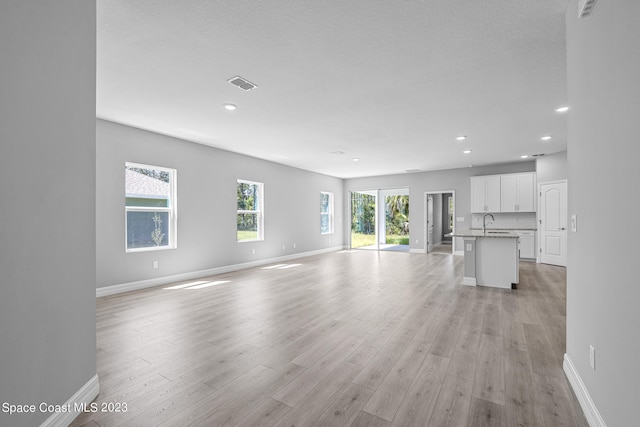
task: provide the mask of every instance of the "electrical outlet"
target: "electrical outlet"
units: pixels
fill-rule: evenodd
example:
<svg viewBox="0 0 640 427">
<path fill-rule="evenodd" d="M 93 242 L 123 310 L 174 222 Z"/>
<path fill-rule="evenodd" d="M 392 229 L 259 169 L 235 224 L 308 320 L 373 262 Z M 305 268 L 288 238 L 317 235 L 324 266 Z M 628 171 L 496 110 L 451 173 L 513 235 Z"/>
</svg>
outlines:
<svg viewBox="0 0 640 427">
<path fill-rule="evenodd" d="M 467 244 L 466 245 L 466 249 L 468 252 L 472 251 L 472 245 L 473 244 L 469 243 Z"/>
<path fill-rule="evenodd" d="M 159 267 L 159 262 L 156 260 L 155 259 L 152 263 L 152 267 L 155 269 Z"/>
<path fill-rule="evenodd" d="M 252 254 L 255 254 L 256 253 L 255 249 L 252 249 Z"/>
<path fill-rule="evenodd" d="M 296 243 L 293 243 L 293 247 L 295 250 L 296 246 Z"/>
<path fill-rule="evenodd" d="M 285 250 L 286 247 L 283 243 L 282 248 L 282 250 Z"/>
<path fill-rule="evenodd" d="M 465 221 L 465 217 L 457 217 L 457 222 L 463 222 Z"/>
<path fill-rule="evenodd" d="M 595 371 L 595 349 L 593 345 L 590 345 L 589 348 L 589 363 L 593 371 L 594 369 Z"/>
<path fill-rule="evenodd" d="M 418 238 L 417 240 L 416 238 L 415 243 L 418 244 L 419 242 Z"/>
</svg>

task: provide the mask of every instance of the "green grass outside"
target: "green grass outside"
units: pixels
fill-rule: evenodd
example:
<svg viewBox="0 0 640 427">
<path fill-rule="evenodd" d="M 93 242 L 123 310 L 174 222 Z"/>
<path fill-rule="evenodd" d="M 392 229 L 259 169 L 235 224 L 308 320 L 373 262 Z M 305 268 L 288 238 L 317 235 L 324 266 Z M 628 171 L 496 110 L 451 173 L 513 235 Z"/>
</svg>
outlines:
<svg viewBox="0 0 640 427">
<path fill-rule="evenodd" d="M 257 231 L 245 230 L 238 230 L 237 233 L 237 240 L 239 241 L 250 240 L 254 240 L 258 239 L 258 233 Z"/>
<path fill-rule="evenodd" d="M 351 248 L 357 248 L 365 246 L 375 245 L 375 234 L 351 233 Z"/>
<path fill-rule="evenodd" d="M 410 243 L 409 236 L 403 235 L 387 235 L 386 238 L 386 243 L 388 244 L 409 245 Z"/>
<path fill-rule="evenodd" d="M 376 243 L 374 234 L 352 233 L 351 236 L 351 248 L 357 248 L 365 246 L 375 245 Z M 388 244 L 409 245 L 409 236 L 403 235 L 386 235 L 386 243 Z"/>
</svg>

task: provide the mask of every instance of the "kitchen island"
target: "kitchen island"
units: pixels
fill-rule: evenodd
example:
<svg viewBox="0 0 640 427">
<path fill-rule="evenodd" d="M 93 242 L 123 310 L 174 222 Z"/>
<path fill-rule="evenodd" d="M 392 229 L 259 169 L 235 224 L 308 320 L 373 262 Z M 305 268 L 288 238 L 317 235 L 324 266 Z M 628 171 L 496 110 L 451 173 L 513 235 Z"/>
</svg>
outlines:
<svg viewBox="0 0 640 427">
<path fill-rule="evenodd" d="M 473 286 L 486 286 L 511 289 L 519 282 L 519 263 L 518 234 L 511 231 L 485 230 L 464 230 L 452 233 L 452 237 L 461 237 L 464 241 L 464 271 L 463 284 Z"/>
</svg>

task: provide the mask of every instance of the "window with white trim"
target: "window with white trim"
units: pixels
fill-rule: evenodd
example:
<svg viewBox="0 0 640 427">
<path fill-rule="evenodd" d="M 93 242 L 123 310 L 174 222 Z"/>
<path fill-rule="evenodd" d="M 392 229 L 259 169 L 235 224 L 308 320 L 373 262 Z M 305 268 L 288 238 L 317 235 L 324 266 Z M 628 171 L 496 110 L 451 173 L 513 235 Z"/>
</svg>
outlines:
<svg viewBox="0 0 640 427">
<path fill-rule="evenodd" d="M 249 181 L 238 179 L 237 182 L 237 241 L 240 242 L 263 240 L 264 209 L 263 188 L 263 183 Z"/>
<path fill-rule="evenodd" d="M 332 234 L 334 231 L 334 200 L 333 193 L 329 192 L 321 192 L 321 210 L 320 214 L 321 226 L 320 228 L 321 234 Z"/>
<path fill-rule="evenodd" d="M 125 248 L 127 252 L 134 252 L 176 248 L 176 225 L 177 221 L 176 208 L 176 169 L 126 162 L 125 167 Z"/>
</svg>

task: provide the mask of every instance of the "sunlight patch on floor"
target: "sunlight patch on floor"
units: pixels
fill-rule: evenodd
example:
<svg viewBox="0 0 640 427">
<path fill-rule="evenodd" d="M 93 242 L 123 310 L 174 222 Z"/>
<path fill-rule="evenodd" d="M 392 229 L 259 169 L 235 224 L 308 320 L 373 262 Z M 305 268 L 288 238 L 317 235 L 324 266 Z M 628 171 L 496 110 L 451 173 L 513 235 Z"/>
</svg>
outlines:
<svg viewBox="0 0 640 427">
<path fill-rule="evenodd" d="M 163 289 L 168 290 L 172 290 L 181 289 L 192 290 L 205 288 L 221 284 L 231 282 L 228 280 L 223 281 L 197 281 L 176 285 L 169 287 Z"/>
<path fill-rule="evenodd" d="M 275 265 L 262 268 L 264 269 L 286 269 L 296 267 L 303 265 L 304 264 L 279 264 Z"/>
<path fill-rule="evenodd" d="M 194 282 L 190 282 L 169 287 L 163 289 L 170 290 L 181 289 L 186 288 L 197 285 L 208 283 L 208 281 L 192 281 Z"/>
</svg>

